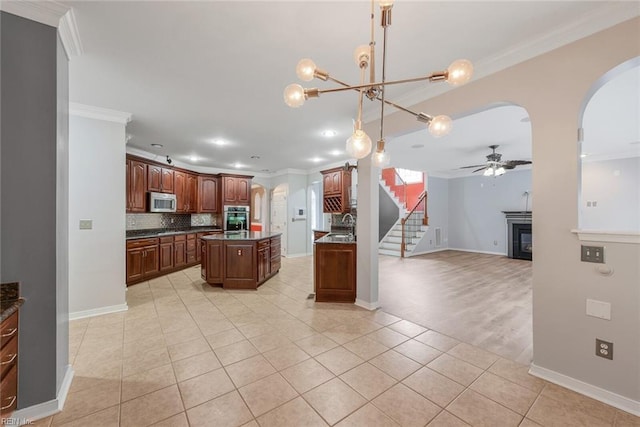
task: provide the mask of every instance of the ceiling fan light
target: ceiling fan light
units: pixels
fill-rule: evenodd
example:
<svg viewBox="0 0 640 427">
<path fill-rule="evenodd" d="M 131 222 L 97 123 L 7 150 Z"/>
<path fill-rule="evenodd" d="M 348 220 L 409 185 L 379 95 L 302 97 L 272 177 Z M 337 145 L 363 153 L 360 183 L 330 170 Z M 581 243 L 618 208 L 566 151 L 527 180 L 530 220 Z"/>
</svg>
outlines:
<svg viewBox="0 0 640 427">
<path fill-rule="evenodd" d="M 299 107 L 303 105 L 305 101 L 305 93 L 304 89 L 301 85 L 293 83 L 287 86 L 284 91 L 284 100 L 286 104 L 290 107 L 295 108 Z"/>
<path fill-rule="evenodd" d="M 370 137 L 363 131 L 360 129 L 356 129 L 350 138 L 348 138 L 346 142 L 346 151 L 349 155 L 358 159 L 363 158 L 370 154 L 371 150 L 372 144 Z"/>
<path fill-rule="evenodd" d="M 452 122 L 451 118 L 445 115 L 438 115 L 433 118 L 430 122 L 428 126 L 429 132 L 435 137 L 440 137 L 448 134 L 451 130 L 452 126 Z"/>
<path fill-rule="evenodd" d="M 449 84 L 453 86 L 457 86 L 462 85 L 466 83 L 472 78 L 473 72 L 473 66 L 471 62 L 465 59 L 460 59 L 455 61 L 448 67 L 447 72 L 447 80 Z"/>
<path fill-rule="evenodd" d="M 494 171 L 493 167 L 489 167 L 484 171 L 483 175 L 487 177 L 489 176 L 493 176 L 494 175 Z"/>
<path fill-rule="evenodd" d="M 504 167 L 500 166 L 499 168 L 495 170 L 495 176 L 500 176 L 504 174 L 505 174 L 506 171 L 505 171 Z"/>
<path fill-rule="evenodd" d="M 311 59 L 306 58 L 299 61 L 296 67 L 296 73 L 298 77 L 303 81 L 309 81 L 313 80 L 317 66 Z"/>
</svg>

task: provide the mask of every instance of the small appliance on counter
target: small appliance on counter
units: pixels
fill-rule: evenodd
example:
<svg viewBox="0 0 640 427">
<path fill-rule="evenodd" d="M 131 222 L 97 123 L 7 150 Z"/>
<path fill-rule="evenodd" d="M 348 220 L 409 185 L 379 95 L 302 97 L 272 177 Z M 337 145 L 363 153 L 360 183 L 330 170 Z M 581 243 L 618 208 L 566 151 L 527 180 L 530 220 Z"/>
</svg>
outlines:
<svg viewBox="0 0 640 427">
<path fill-rule="evenodd" d="M 149 211 L 157 213 L 172 213 L 176 212 L 177 203 L 175 194 L 160 193 L 154 192 L 149 192 Z"/>
<path fill-rule="evenodd" d="M 249 207 L 245 206 L 224 206 L 224 210 L 223 221 L 224 231 L 248 230 L 249 224 Z"/>
</svg>

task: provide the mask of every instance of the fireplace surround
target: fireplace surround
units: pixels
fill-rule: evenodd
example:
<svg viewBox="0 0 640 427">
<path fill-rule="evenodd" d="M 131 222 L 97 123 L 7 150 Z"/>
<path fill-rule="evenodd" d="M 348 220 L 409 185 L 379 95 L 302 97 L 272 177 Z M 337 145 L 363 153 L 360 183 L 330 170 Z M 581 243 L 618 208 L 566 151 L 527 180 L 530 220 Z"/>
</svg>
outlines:
<svg viewBox="0 0 640 427">
<path fill-rule="evenodd" d="M 532 211 L 502 211 L 505 215 L 507 223 L 507 253 L 509 258 L 532 260 L 533 251 L 532 228 Z"/>
</svg>

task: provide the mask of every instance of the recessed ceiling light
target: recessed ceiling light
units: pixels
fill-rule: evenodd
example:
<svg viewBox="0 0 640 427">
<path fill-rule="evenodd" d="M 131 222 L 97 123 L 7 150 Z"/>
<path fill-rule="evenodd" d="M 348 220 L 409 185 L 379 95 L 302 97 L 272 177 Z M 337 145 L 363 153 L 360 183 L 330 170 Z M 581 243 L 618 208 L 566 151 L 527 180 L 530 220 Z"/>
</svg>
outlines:
<svg viewBox="0 0 640 427">
<path fill-rule="evenodd" d="M 237 162 L 233 164 L 233 167 L 238 168 L 240 168 L 244 166 L 241 163 Z"/>
<path fill-rule="evenodd" d="M 329 153 L 330 154 L 334 156 L 338 156 L 342 154 L 343 154 L 343 152 L 339 150 L 334 150 Z"/>
<path fill-rule="evenodd" d="M 309 159 L 309 160 L 315 163 L 317 163 L 321 161 L 323 161 L 323 159 L 318 157 L 316 157 Z"/>
<path fill-rule="evenodd" d="M 195 162 L 199 160 L 199 158 L 197 156 L 193 155 L 189 157 L 189 160 L 193 162 Z"/>
<path fill-rule="evenodd" d="M 256 155 L 252 155 L 251 158 L 252 159 L 260 159 L 260 156 Z"/>
<path fill-rule="evenodd" d="M 221 146 L 225 145 L 226 143 L 226 141 L 218 138 L 219 139 L 213 139 L 211 142 L 216 145 Z"/>
<path fill-rule="evenodd" d="M 159 148 L 163 148 L 163 145 L 161 144 L 154 143 L 150 145 L 152 146 L 150 147 Z"/>
<path fill-rule="evenodd" d="M 412 148 L 417 149 L 421 148 L 424 148 L 424 144 L 415 144 L 410 147 Z"/>
<path fill-rule="evenodd" d="M 325 130 L 321 132 L 322 136 L 329 138 L 333 137 L 337 135 L 337 132 L 334 130 Z"/>
</svg>

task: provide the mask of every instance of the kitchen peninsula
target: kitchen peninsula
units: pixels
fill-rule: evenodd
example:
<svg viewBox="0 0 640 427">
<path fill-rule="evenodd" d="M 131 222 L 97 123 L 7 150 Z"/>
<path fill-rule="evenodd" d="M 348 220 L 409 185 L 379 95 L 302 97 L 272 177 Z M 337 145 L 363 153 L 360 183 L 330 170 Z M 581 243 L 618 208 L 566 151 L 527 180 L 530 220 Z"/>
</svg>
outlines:
<svg viewBox="0 0 640 427">
<path fill-rule="evenodd" d="M 278 272 L 281 265 L 280 253 L 281 247 L 281 233 L 242 231 L 235 231 L 216 234 L 202 237 L 201 272 L 202 279 L 211 285 L 221 285 L 226 289 L 255 289 Z"/>
</svg>

